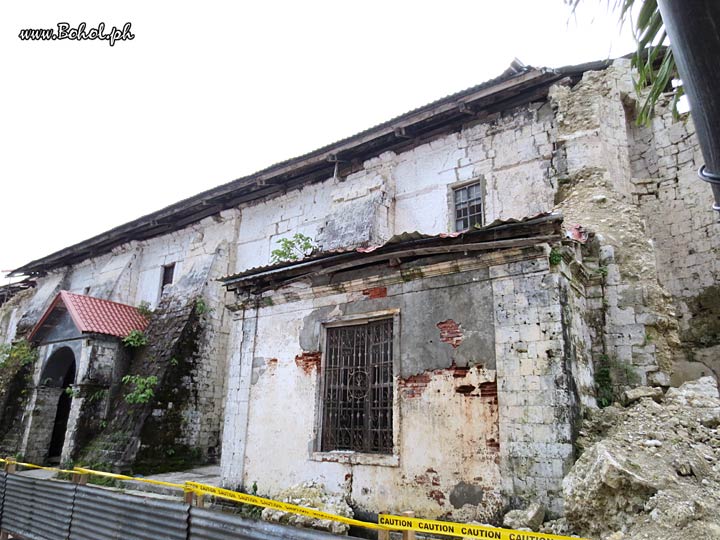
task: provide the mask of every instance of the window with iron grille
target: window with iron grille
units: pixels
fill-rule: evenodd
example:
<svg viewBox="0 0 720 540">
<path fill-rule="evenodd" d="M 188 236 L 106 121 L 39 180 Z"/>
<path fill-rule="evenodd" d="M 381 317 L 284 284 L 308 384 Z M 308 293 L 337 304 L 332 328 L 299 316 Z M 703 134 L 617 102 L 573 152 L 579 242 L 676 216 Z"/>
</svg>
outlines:
<svg viewBox="0 0 720 540">
<path fill-rule="evenodd" d="M 393 319 L 385 319 L 362 324 L 327 328 L 327 342 L 324 371 L 323 417 L 321 443 L 321 451 L 346 450 L 369 453 L 387 454 L 393 451 Z"/>
<path fill-rule="evenodd" d="M 482 199 L 480 183 L 475 183 L 454 190 L 455 231 L 463 231 L 471 228 L 477 225 L 482 225 Z"/>
</svg>

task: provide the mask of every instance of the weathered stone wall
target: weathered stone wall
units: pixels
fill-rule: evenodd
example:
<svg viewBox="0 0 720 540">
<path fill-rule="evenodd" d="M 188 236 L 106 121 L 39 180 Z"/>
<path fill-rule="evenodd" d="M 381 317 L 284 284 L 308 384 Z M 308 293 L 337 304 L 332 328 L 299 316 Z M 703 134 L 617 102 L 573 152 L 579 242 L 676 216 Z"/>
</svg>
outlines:
<svg viewBox="0 0 720 540">
<path fill-rule="evenodd" d="M 697 170 L 704 163 L 698 143 L 693 122 L 687 115 L 680 119 L 673 118 L 668 97 L 659 104 L 650 126 L 641 127 L 629 122 L 628 129 L 631 146 L 633 193 L 647 223 L 648 233 L 652 240 L 658 267 L 665 270 L 658 274 L 659 281 L 672 296 L 673 307 L 679 321 L 682 356 L 675 363 L 675 383 L 713 373 L 716 377 L 720 377 L 720 287 L 720 227 L 711 208 L 711 191 L 709 185 L 699 180 Z"/>
<path fill-rule="evenodd" d="M 581 310 L 588 299 L 565 267 L 562 273 L 559 266 L 551 268 L 546 254 L 542 253 L 530 259 L 491 267 L 496 335 L 497 370 L 500 428 L 499 446 L 502 464 L 504 491 L 512 497 L 513 506 L 539 500 L 545 504 L 552 515 L 562 515 L 561 480 L 574 461 L 574 442 L 581 412 L 581 401 L 590 406 L 594 406 L 593 368 L 589 355 L 581 341 L 590 334 Z"/>
<path fill-rule="evenodd" d="M 710 190 L 694 176 L 701 162 L 692 122 L 676 122 L 662 106 L 648 129 L 634 125 L 636 103 L 628 61 L 620 60 L 604 72 L 588 72 L 578 84 L 554 87 L 549 99 L 486 116 L 470 117 L 463 128 L 402 152 L 386 152 L 366 160 L 358 170 L 225 211 L 176 232 L 141 242 L 131 242 L 39 279 L 37 289 L 22 293 L 0 308 L 0 340 L 6 343 L 28 331 L 60 288 L 135 305 L 203 298 L 205 311 L 192 366 L 179 383 L 191 398 L 171 443 L 201 450 L 208 459 L 217 456 L 224 422 L 223 469 L 228 484 L 258 480 L 262 491 L 275 492 L 301 479 L 318 478 L 349 493 L 358 504 L 372 508 L 391 495 L 408 508 L 438 516 L 449 510 L 467 515 L 492 507 L 489 487 L 502 475 L 504 492 L 518 499 L 543 497 L 557 514 L 557 480 L 572 459 L 572 438 L 578 406 L 594 407 L 598 372 L 610 374 L 612 390 L 644 382 L 666 385 L 672 372 L 677 381 L 718 368 L 720 294 L 719 231 L 710 209 Z M 456 281 L 412 303 L 431 282 L 410 270 L 399 284 L 348 276 L 354 288 L 316 293 L 305 285 L 291 286 L 273 295 L 274 306 L 247 306 L 232 317 L 217 277 L 268 263 L 279 239 L 303 232 L 326 250 L 381 244 L 398 233 L 416 231 L 433 235 L 453 230 L 451 189 L 477 180 L 482 186 L 485 223 L 560 209 L 568 227 L 578 223 L 595 233 L 587 269 L 577 269 L 569 256 L 555 268 L 547 266 L 546 253 L 521 263 L 497 260 L 481 269 L 455 268 L 455 276 L 476 275 L 476 289 L 502 303 L 491 308 L 472 294 L 477 310 L 447 292 L 467 285 Z M 455 434 L 461 423 L 444 413 L 450 406 L 477 417 L 484 439 L 457 433 L 464 459 L 443 469 L 415 461 L 394 465 L 336 463 L 311 459 L 318 388 L 317 355 L 321 351 L 320 322 L 329 317 L 364 313 L 372 303 L 385 310 L 402 297 L 401 312 L 423 313 L 427 319 L 401 317 L 405 335 L 396 394 L 400 411 L 409 416 L 398 446 L 406 456 L 427 428 L 437 441 L 443 425 Z M 304 402 L 303 415 L 283 427 L 288 433 L 287 461 L 299 461 L 278 476 L 266 451 L 277 446 L 278 432 L 269 421 Z M 479 495 L 466 486 L 475 473 L 487 500 L 464 509 L 463 500 L 479 501 Z M 175 264 L 175 282 L 161 295 L 162 265 Z M 170 415 L 170 395 L 151 414 L 156 426 Z M 481 448 L 482 473 L 465 463 L 475 459 L 472 448 Z M 428 408 L 437 412 L 437 423 L 424 427 Z M 476 390 L 458 394 L 455 384 Z"/>
<path fill-rule="evenodd" d="M 676 359 L 678 342 L 678 327 L 667 290 L 663 288 L 658 276 L 665 272 L 658 267 L 644 212 L 634 199 L 628 126 L 632 119 L 634 101 L 628 61 L 616 61 L 613 66 L 602 72 L 588 72 L 575 88 L 557 87 L 550 93 L 558 122 L 558 152 L 556 158 L 560 187 L 556 196 L 556 208 L 565 213 L 567 225 L 580 224 L 595 233 L 599 248 L 599 272 L 605 276 L 603 291 L 604 329 L 602 336 L 603 352 L 596 348 L 594 363 L 612 365 L 615 375 L 624 374 L 616 383 L 633 384 L 646 381 L 666 384 Z"/>
<path fill-rule="evenodd" d="M 260 491 L 272 495 L 292 484 L 308 480 L 323 481 L 330 490 L 345 492 L 355 505 L 367 511 L 414 509 L 423 515 L 488 520 L 507 503 L 508 494 L 516 500 L 542 499 L 559 513 L 559 490 L 563 472 L 571 465 L 573 424 L 580 410 L 571 358 L 565 354 L 558 275 L 550 272 L 546 251 L 531 249 L 435 264 L 426 261 L 409 269 L 358 272 L 336 277 L 332 286 L 295 283 L 263 296 L 257 309 L 249 297 L 238 314 L 234 337 L 236 354 L 231 364 L 222 462 L 223 478 L 230 485 L 258 483 Z M 317 451 L 324 339 L 323 323 L 381 314 L 396 317 L 396 353 L 394 454 L 382 456 Z M 583 372 L 578 376 L 585 381 L 593 375 Z M 269 458 L 269 448 L 280 448 Z"/>
<path fill-rule="evenodd" d="M 395 234 L 417 231 L 433 235 L 455 229 L 450 200 L 452 188 L 475 181 L 480 182 L 484 198 L 484 222 L 489 223 L 498 219 L 520 218 L 552 209 L 556 186 L 552 161 L 553 153 L 554 123 L 550 104 L 534 103 L 471 122 L 459 132 L 450 134 L 401 153 L 387 152 L 365 161 L 361 170 L 345 177 L 331 178 L 319 183 L 292 190 L 280 196 L 250 204 L 243 208 L 238 244 L 237 271 L 266 265 L 280 238 L 289 237 L 298 232 L 315 239 L 323 250 L 382 244 Z"/>
</svg>

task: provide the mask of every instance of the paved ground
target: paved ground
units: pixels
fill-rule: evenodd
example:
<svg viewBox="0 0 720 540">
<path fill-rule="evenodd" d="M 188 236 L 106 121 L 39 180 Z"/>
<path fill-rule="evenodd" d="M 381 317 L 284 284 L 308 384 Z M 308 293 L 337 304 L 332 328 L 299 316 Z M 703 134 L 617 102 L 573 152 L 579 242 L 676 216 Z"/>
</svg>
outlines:
<svg viewBox="0 0 720 540">
<path fill-rule="evenodd" d="M 28 477 L 32 478 L 41 479 L 47 479 L 52 478 L 56 476 L 56 472 L 39 469 L 32 469 L 18 472 L 17 474 Z"/>
<path fill-rule="evenodd" d="M 183 471 L 154 475 L 149 475 L 144 478 L 179 484 L 183 484 L 187 481 L 191 481 L 220 487 L 221 483 L 220 469 L 219 465 L 211 465 Z M 170 487 L 154 485 L 141 482 L 132 482 L 128 481 L 123 483 L 127 489 L 138 491 L 149 492 L 167 495 L 178 495 L 178 490 Z"/>
<path fill-rule="evenodd" d="M 220 487 L 221 483 L 220 469 L 219 465 L 211 465 L 184 471 L 145 476 L 144 478 L 179 484 L 183 484 L 187 481 L 191 481 Z M 182 492 L 178 489 L 166 486 L 160 486 L 143 482 L 123 481 L 123 488 L 130 491 L 149 493 L 171 496 L 175 497 L 182 496 Z M 35 470 L 28 470 L 17 473 L 23 476 L 40 479 L 47 479 L 55 477 L 56 472 L 39 469 Z"/>
</svg>

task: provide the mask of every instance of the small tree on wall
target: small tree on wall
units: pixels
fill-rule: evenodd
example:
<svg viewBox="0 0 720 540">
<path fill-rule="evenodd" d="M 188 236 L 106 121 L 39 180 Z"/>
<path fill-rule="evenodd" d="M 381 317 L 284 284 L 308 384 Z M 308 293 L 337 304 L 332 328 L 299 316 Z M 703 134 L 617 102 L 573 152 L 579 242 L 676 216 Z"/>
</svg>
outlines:
<svg viewBox="0 0 720 540">
<path fill-rule="evenodd" d="M 297 261 L 306 258 L 318 249 L 318 245 L 309 237 L 301 233 L 296 233 L 290 238 L 283 238 L 277 241 L 278 248 L 271 252 L 271 263 L 275 264 L 283 262 Z"/>
</svg>

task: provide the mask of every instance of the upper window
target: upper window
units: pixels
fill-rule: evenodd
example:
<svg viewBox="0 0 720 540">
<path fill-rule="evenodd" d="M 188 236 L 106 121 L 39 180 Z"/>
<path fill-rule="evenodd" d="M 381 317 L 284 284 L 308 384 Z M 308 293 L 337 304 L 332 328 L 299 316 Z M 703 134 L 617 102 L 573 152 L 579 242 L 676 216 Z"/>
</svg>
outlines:
<svg viewBox="0 0 720 540">
<path fill-rule="evenodd" d="M 453 190 L 454 200 L 455 226 L 455 231 L 463 231 L 473 227 L 482 225 L 482 199 L 480 182 L 458 188 Z"/>
<path fill-rule="evenodd" d="M 172 285 L 174 276 L 175 263 L 171 263 L 162 267 L 162 274 L 161 291 L 167 285 Z"/>
<path fill-rule="evenodd" d="M 327 345 L 324 370 L 323 413 L 321 451 L 345 450 L 369 453 L 390 454 L 393 449 L 393 319 L 384 319 L 361 324 L 327 328 Z"/>
</svg>

